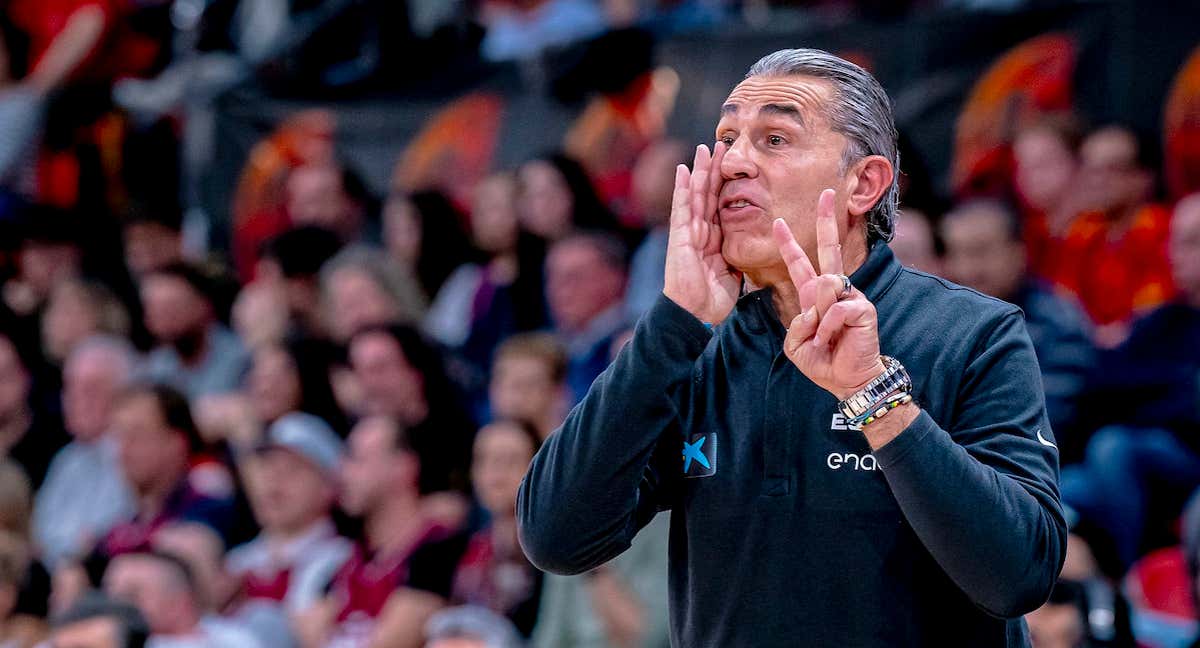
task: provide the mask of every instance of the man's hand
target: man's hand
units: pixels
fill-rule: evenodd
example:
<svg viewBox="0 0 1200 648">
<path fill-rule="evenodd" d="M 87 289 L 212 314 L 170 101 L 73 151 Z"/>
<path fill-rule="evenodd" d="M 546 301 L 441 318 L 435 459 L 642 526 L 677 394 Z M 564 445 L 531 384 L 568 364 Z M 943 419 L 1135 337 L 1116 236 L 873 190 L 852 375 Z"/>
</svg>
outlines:
<svg viewBox="0 0 1200 648">
<path fill-rule="evenodd" d="M 790 323 L 784 343 L 784 352 L 806 377 L 841 400 L 853 394 L 885 371 L 880 357 L 876 309 L 860 290 L 852 288 L 849 295 L 842 295 L 844 286 L 841 247 L 834 207 L 834 190 L 826 189 L 819 197 L 816 224 L 818 259 L 822 273 L 818 275 L 809 258 L 782 219 L 775 220 L 773 232 L 790 277 L 798 292 L 801 311 Z"/>
<path fill-rule="evenodd" d="M 719 192 L 723 182 L 720 172 L 720 165 L 726 149 L 723 143 L 717 142 L 711 157 L 706 145 L 698 146 L 691 172 L 683 164 L 677 168 L 670 220 L 664 282 L 664 295 L 702 321 L 715 324 L 724 320 L 732 310 L 740 294 L 742 275 L 729 267 L 722 255 L 722 237 L 717 215 Z"/>
</svg>

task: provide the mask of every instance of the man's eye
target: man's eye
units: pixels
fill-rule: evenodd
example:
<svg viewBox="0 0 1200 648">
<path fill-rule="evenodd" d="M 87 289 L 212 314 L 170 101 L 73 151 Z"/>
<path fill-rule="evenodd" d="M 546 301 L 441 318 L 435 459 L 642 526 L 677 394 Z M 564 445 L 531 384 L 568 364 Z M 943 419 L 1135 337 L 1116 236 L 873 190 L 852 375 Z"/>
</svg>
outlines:
<svg viewBox="0 0 1200 648">
<path fill-rule="evenodd" d="M 783 138 L 777 135 L 770 135 L 767 139 L 769 144 L 773 146 L 777 146 L 783 144 Z"/>
<path fill-rule="evenodd" d="M 729 135 L 725 135 L 720 138 L 720 141 L 724 143 L 728 147 L 733 145 L 735 138 Z"/>
</svg>

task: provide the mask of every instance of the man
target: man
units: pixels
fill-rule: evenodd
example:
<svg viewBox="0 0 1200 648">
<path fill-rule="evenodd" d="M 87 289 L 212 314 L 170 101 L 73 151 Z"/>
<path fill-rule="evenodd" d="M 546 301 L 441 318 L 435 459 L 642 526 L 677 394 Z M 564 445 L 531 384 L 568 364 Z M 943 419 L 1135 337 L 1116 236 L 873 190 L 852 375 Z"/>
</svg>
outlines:
<svg viewBox="0 0 1200 648">
<path fill-rule="evenodd" d="M 454 570 L 465 548 L 465 540 L 422 514 L 418 481 L 421 466 L 402 429 L 391 419 L 376 416 L 364 419 L 350 432 L 348 453 L 341 472 L 343 509 L 363 519 L 363 539 L 330 583 L 327 597 L 305 613 L 297 628 L 305 645 L 319 645 L 334 648 L 363 648 L 367 646 L 420 647 L 425 621 L 445 605 L 451 590 Z"/>
<path fill-rule="evenodd" d="M 930 217 L 922 211 L 907 207 L 902 210 L 895 224 L 894 238 L 889 244 L 895 257 L 901 265 L 928 273 L 939 275 L 943 274 L 942 263 L 938 256 L 932 223 Z"/>
<path fill-rule="evenodd" d="M 496 351 L 489 388 L 490 409 L 493 420 L 514 420 L 528 422 L 534 426 L 543 441 L 561 424 L 569 405 L 570 397 L 566 383 L 567 361 L 566 352 L 562 345 L 553 335 L 546 333 L 525 333 L 513 336 L 500 345 Z"/>
<path fill-rule="evenodd" d="M 1057 457 L 1038 384 L 1037 363 L 1018 308 L 899 265 L 884 242 L 892 235 L 897 187 L 895 132 L 887 96 L 871 75 L 854 65 L 819 50 L 783 50 L 761 59 L 724 102 L 714 156 L 699 146 L 694 169 L 678 169 L 663 296 L 639 323 L 633 339 L 533 461 L 517 503 L 523 546 L 536 565 L 563 574 L 589 570 L 616 556 L 660 509 L 672 510 L 670 569 L 673 644 L 685 646 L 1025 646 L 1028 640 L 1019 616 L 1045 601 L 1063 559 L 1066 531 L 1057 491 Z M 744 282 L 762 289 L 739 296 Z"/>
<path fill-rule="evenodd" d="M 245 648 L 257 648 L 262 645 L 252 634 L 236 625 L 204 614 L 204 604 L 188 565 L 172 554 L 155 552 L 138 552 L 121 555 L 111 563 L 104 576 L 104 590 L 110 597 L 135 605 L 145 617 L 151 630 L 148 648 L 212 648 L 218 646 Z"/>
<path fill-rule="evenodd" d="M 552 245 L 547 255 L 546 266 L 546 297 L 556 334 L 566 346 L 568 355 L 567 381 L 574 402 L 581 400 L 592 382 L 609 364 L 609 353 L 614 337 L 625 328 L 623 301 L 626 272 L 625 250 L 619 241 L 609 235 L 596 233 L 572 234 Z"/>
<path fill-rule="evenodd" d="M 144 648 L 150 629 L 141 613 L 133 606 L 115 601 L 99 594 L 87 594 L 54 621 L 48 648 Z"/>
<path fill-rule="evenodd" d="M 36 496 L 33 519 L 33 532 L 47 566 L 54 567 L 62 560 L 77 557 L 88 550 L 117 523 L 134 515 L 133 495 L 125 481 L 117 454 L 116 442 L 109 434 L 113 403 L 133 372 L 134 350 L 125 340 L 104 336 L 94 336 L 83 341 L 73 349 L 64 366 L 62 400 L 65 425 L 74 440 L 57 454 L 50 466 L 45 483 Z"/>
<path fill-rule="evenodd" d="M 291 412 L 271 425 L 254 464 L 249 493 L 251 504 L 263 532 L 254 540 L 231 551 L 226 561 L 226 570 L 240 585 L 240 595 L 243 600 L 280 602 L 288 612 L 299 612 L 308 608 L 320 598 L 324 586 L 349 555 L 350 543 L 338 536 L 330 516 L 336 495 L 337 473 L 343 452 L 341 441 L 325 422 L 315 416 Z"/>
<path fill-rule="evenodd" d="M 669 230 L 668 226 L 675 169 L 679 163 L 687 162 L 687 146 L 680 140 L 666 139 L 651 144 L 639 155 L 632 172 L 632 199 L 648 232 L 631 259 L 626 301 L 626 311 L 631 320 L 636 320 L 654 304 L 663 287 L 663 275 Z"/>
<path fill-rule="evenodd" d="M 1095 351 L 1091 344 L 1086 317 L 1073 302 L 1059 296 L 1029 276 L 1026 249 L 1023 244 L 1017 215 L 1007 206 L 997 201 L 977 200 L 961 204 L 942 219 L 941 232 L 946 248 L 945 266 L 947 278 L 986 294 L 1015 304 L 1024 312 L 1027 329 L 1039 361 L 1049 420 L 1059 439 L 1071 443 L 1061 448 L 1061 454 L 1078 460 L 1083 444 L 1076 442 L 1077 413 L 1087 377 L 1095 362 Z"/>
<path fill-rule="evenodd" d="M 176 264 L 152 272 L 141 280 L 140 291 L 146 326 L 158 344 L 146 358 L 144 373 L 148 379 L 174 385 L 190 398 L 233 391 L 238 388 L 249 363 L 247 352 L 234 334 L 218 321 L 214 301 L 214 283 L 198 269 L 185 264 Z"/>
<path fill-rule="evenodd" d="M 139 279 L 153 272 L 184 261 L 183 240 L 183 215 L 177 207 L 155 206 L 139 204 L 132 207 L 123 218 L 121 224 L 126 267 L 134 278 Z"/>
</svg>

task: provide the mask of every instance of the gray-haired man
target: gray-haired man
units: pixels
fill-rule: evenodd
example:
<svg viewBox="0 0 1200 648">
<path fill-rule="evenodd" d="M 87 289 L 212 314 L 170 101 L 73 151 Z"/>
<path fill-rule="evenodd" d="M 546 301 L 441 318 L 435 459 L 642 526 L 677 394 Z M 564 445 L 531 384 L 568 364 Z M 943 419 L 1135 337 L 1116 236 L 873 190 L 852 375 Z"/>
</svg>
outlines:
<svg viewBox="0 0 1200 648">
<path fill-rule="evenodd" d="M 670 571 L 673 643 L 682 646 L 1023 646 L 1029 643 L 1020 615 L 1037 607 L 1048 596 L 1064 556 L 1066 532 L 1057 489 L 1058 455 L 1046 418 L 1036 360 L 1018 308 L 898 264 L 886 244 L 894 228 L 898 156 L 889 102 L 878 82 L 858 67 L 819 50 L 785 50 L 761 59 L 723 104 L 714 154 L 699 146 L 693 170 L 677 170 L 663 296 L 641 321 L 631 342 L 535 458 L 517 503 L 524 547 L 537 565 L 566 574 L 591 569 L 624 550 L 635 533 L 660 510 L 672 511 Z"/>
</svg>

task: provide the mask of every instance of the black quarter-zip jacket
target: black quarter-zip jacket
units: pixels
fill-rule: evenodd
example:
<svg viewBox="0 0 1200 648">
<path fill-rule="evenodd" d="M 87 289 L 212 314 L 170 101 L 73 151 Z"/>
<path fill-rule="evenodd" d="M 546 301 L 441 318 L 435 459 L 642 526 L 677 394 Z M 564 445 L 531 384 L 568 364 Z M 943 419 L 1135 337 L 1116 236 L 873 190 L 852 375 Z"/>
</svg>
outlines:
<svg viewBox="0 0 1200 648">
<path fill-rule="evenodd" d="M 660 511 L 670 510 L 670 606 L 673 645 L 681 648 L 832 646 L 1028 646 L 1027 630 L 1019 617 L 1045 601 L 1065 557 L 1066 529 L 1057 487 L 1058 457 L 1045 411 L 1038 366 L 1019 308 L 938 278 L 901 267 L 886 245 L 876 244 L 851 280 L 877 307 L 882 354 L 898 357 L 912 377 L 920 415 L 904 432 L 874 453 L 860 431 L 848 428 L 834 396 L 809 381 L 781 351 L 785 332 L 766 289 L 747 294 L 715 332 L 664 296 L 638 323 L 634 337 L 536 456 L 520 488 L 518 514 L 522 544 L 530 559 L 542 569 L 567 574 L 590 570 L 624 551 L 638 530 Z"/>
</svg>

